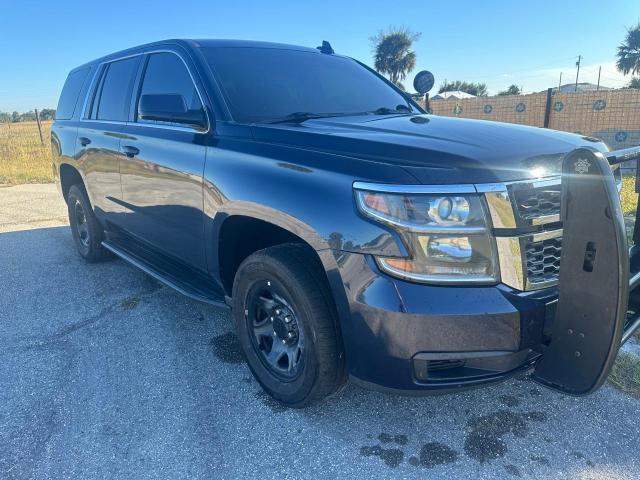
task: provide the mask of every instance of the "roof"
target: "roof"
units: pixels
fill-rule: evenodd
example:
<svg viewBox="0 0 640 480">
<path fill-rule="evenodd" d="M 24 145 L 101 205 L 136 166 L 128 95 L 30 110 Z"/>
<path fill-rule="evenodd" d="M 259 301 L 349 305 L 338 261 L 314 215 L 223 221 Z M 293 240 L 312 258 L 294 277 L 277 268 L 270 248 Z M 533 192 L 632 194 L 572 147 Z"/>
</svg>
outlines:
<svg viewBox="0 0 640 480">
<path fill-rule="evenodd" d="M 97 58 L 75 68 L 74 70 L 96 63 L 107 61 L 114 58 L 118 58 L 137 53 L 141 50 L 169 45 L 179 45 L 185 48 L 216 47 L 239 48 L 243 47 L 297 50 L 316 53 L 321 53 L 315 48 L 268 42 L 230 39 L 168 39 L 135 46 L 124 50 L 111 53 L 102 57 Z"/>
<path fill-rule="evenodd" d="M 315 48 L 270 42 L 245 40 L 223 39 L 200 39 L 190 41 L 197 47 L 216 47 L 239 48 L 243 47 L 260 48 L 271 48 L 297 50 L 319 53 L 319 51 Z"/>
<path fill-rule="evenodd" d="M 580 92 L 586 91 L 607 90 L 611 90 L 611 88 L 600 85 L 599 87 L 595 84 L 587 82 L 582 82 L 577 85 L 578 86 L 577 91 Z M 568 84 L 564 84 L 560 86 L 560 92 L 566 92 L 570 93 L 576 91 L 576 83 L 570 83 Z M 557 87 L 553 89 L 557 91 Z"/>
<path fill-rule="evenodd" d="M 439 93 L 430 98 L 433 100 L 440 100 L 440 99 L 444 100 L 452 98 L 453 99 L 458 99 L 475 98 L 475 96 L 466 92 L 457 90 L 455 91 L 450 91 Z"/>
</svg>

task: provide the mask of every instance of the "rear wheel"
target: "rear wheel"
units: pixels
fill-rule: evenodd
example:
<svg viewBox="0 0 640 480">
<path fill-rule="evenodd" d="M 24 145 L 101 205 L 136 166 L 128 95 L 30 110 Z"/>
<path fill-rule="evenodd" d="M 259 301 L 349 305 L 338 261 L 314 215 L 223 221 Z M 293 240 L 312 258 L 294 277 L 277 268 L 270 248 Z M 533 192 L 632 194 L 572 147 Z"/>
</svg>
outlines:
<svg viewBox="0 0 640 480">
<path fill-rule="evenodd" d="M 266 391 L 277 400 L 291 407 L 304 407 L 322 399 L 334 392 L 345 382 L 344 367 L 344 356 L 331 298 L 320 266 L 312 251 L 303 245 L 286 244 L 273 247 L 254 253 L 241 264 L 235 278 L 233 290 L 233 309 L 239 340 L 253 374 Z"/>
<path fill-rule="evenodd" d="M 110 257 L 110 253 L 103 247 L 101 243 L 104 238 L 104 231 L 96 217 L 91 206 L 84 189 L 81 185 L 72 185 L 69 190 L 67 197 L 67 201 L 69 220 L 73 238 L 79 254 L 87 261 L 92 263 L 101 261 Z"/>
</svg>

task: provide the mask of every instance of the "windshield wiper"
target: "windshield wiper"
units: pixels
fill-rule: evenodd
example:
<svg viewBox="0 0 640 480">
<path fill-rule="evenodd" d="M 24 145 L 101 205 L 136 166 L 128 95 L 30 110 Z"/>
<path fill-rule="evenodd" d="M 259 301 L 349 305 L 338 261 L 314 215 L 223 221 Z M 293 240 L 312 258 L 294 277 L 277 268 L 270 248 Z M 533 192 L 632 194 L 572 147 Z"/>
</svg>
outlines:
<svg viewBox="0 0 640 480">
<path fill-rule="evenodd" d="M 264 123 L 272 124 L 283 123 L 300 123 L 312 119 L 325 118 L 337 116 L 342 114 L 330 113 L 322 114 L 318 113 L 308 112 L 294 112 L 292 113 L 280 118 L 265 121 Z"/>
<path fill-rule="evenodd" d="M 368 112 L 377 115 L 397 114 L 400 113 L 411 113 L 413 110 L 408 106 L 403 104 L 399 104 L 394 108 L 385 107 L 381 107 L 377 109 L 370 112 Z"/>
</svg>

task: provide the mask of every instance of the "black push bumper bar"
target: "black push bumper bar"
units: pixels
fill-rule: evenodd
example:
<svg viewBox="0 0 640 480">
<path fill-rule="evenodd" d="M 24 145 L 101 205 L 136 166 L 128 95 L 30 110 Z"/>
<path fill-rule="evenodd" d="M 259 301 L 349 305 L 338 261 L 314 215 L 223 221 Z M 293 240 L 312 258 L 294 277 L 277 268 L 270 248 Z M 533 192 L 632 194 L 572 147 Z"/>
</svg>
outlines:
<svg viewBox="0 0 640 480">
<path fill-rule="evenodd" d="M 535 366 L 533 378 L 547 387 L 575 395 L 583 395 L 593 392 L 603 384 L 616 358 L 619 348 L 640 326 L 640 296 L 634 292 L 640 283 L 640 214 L 635 215 L 637 220 L 634 235 L 635 247 L 629 251 L 623 214 L 615 181 L 611 166 L 633 160 L 640 162 L 640 147 L 611 152 L 605 157 L 601 152 L 587 148 L 579 148 L 569 153 L 563 161 L 561 215 L 563 234 L 557 307 L 551 330 L 551 340 Z M 636 176 L 636 187 L 640 186 L 640 182 Z"/>
<path fill-rule="evenodd" d="M 630 262 L 629 287 L 630 296 L 629 303 L 630 310 L 627 313 L 621 344 L 624 344 L 640 327 L 640 298 L 634 292 L 640 285 L 640 208 L 636 208 L 636 214 L 633 236 L 634 245 L 629 251 Z M 632 161 L 636 161 L 636 174 L 635 189 L 636 193 L 640 193 L 640 146 L 609 152 L 607 155 L 607 159 L 610 165 L 613 166 Z"/>
</svg>

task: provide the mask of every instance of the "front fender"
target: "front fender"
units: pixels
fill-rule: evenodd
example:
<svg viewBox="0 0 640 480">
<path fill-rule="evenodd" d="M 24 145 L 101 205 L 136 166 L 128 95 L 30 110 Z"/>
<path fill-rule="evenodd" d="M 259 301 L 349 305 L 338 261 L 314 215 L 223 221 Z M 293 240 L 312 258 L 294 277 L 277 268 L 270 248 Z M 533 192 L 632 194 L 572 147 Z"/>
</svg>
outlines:
<svg viewBox="0 0 640 480">
<path fill-rule="evenodd" d="M 393 183 L 411 183 L 413 179 L 404 171 L 395 167 L 322 152 L 222 136 L 207 151 L 207 159 L 204 172 L 204 205 L 206 237 L 211 243 L 216 243 L 221 223 L 230 215 L 242 215 L 268 222 L 283 228 L 303 239 L 316 250 L 330 249 L 389 256 L 403 256 L 407 254 L 401 241 L 395 232 L 360 215 L 356 209 L 353 190 L 353 181 L 367 181 Z M 210 252 L 209 263 L 217 264 L 216 252 Z"/>
</svg>

